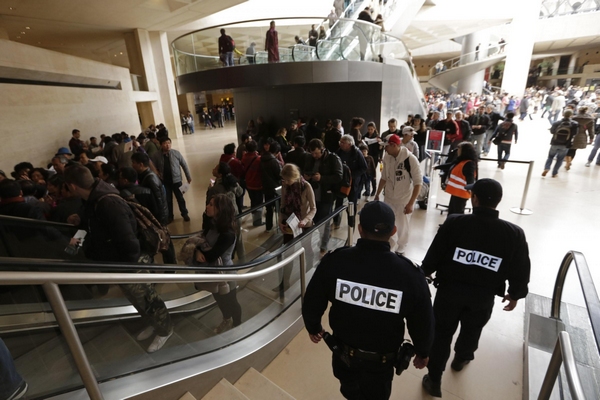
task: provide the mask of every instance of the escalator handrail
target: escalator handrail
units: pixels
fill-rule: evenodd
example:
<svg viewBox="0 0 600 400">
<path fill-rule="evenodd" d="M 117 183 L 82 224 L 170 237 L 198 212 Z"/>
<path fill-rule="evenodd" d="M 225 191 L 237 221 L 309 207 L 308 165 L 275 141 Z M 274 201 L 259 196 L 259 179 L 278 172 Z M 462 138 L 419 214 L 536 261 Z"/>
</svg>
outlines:
<svg viewBox="0 0 600 400">
<path fill-rule="evenodd" d="M 77 228 L 74 225 L 66 223 L 61 223 L 52 221 L 35 219 L 10 216 L 4 215 L 0 215 L 0 222 L 4 221 L 11 222 L 17 222 L 24 225 L 29 225 L 48 226 L 60 228 Z"/>
<path fill-rule="evenodd" d="M 252 208 L 246 210 L 237 214 L 235 218 L 238 220 L 254 212 L 258 211 L 264 207 L 273 203 L 275 203 L 281 199 L 280 194 L 274 198 Z M 200 233 L 202 231 L 197 231 L 195 232 L 187 233 L 174 235 L 170 235 L 171 239 L 186 239 L 190 237 Z"/>
<path fill-rule="evenodd" d="M 197 272 L 206 271 L 207 266 L 191 266 L 148 264 L 101 263 L 68 262 L 43 259 L 27 259 L 8 257 L 0 257 L 0 286 L 3 285 L 4 274 L 8 272 L 5 268 L 22 268 L 41 267 L 42 271 L 51 268 L 56 268 L 64 270 L 67 265 L 71 273 L 93 270 L 98 273 L 116 272 L 123 273 L 134 271 L 144 270 L 161 272 L 164 271 L 180 271 Z M 348 205 L 343 205 L 335 210 L 324 220 L 308 229 L 306 233 L 295 238 L 287 244 L 266 256 L 259 258 L 248 263 L 229 266 L 221 266 L 213 271 L 235 271 L 252 268 L 256 267 L 276 258 L 293 246 L 303 238 L 328 223 L 337 215 L 346 209 Z M 219 274 L 220 281 L 224 275 Z M 212 275 L 212 280 L 215 280 L 215 275 Z M 40 270 L 35 273 L 42 273 Z M 197 278 L 201 275 L 195 275 Z"/>
<path fill-rule="evenodd" d="M 560 312 L 562 295 L 567 273 L 571 264 L 574 263 L 577 270 L 586 308 L 588 313 L 598 351 L 600 355 L 600 301 L 588 266 L 584 256 L 581 252 L 570 250 L 564 257 L 559 269 L 554 287 L 552 301 L 551 318 L 560 320 Z"/>
</svg>

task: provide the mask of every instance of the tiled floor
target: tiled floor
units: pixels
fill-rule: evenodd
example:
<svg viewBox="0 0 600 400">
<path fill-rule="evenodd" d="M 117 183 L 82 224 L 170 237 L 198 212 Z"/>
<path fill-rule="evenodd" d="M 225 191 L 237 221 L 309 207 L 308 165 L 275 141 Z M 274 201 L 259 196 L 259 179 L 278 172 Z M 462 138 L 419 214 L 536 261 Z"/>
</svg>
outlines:
<svg viewBox="0 0 600 400">
<path fill-rule="evenodd" d="M 543 296 L 551 297 L 557 271 L 563 257 L 568 250 L 579 250 L 585 255 L 595 281 L 600 282 L 600 253 L 597 249 L 600 238 L 597 227 L 600 217 L 596 208 L 600 201 L 600 166 L 584 167 L 590 149 L 579 150 L 570 172 L 562 168 L 557 178 L 541 177 L 550 141 L 549 122 L 534 115 L 534 120 L 519 123 L 520 139 L 512 148 L 511 160 L 534 161 L 533 169 L 525 207 L 534 213 L 527 216 L 513 213 L 509 209 L 520 206 L 527 177 L 528 164 L 509 163 L 504 170 L 496 169 L 496 161 L 482 161 L 479 166 L 479 176 L 497 179 L 504 186 L 504 198 L 498 208 L 502 218 L 517 224 L 524 229 L 528 239 L 532 264 L 530 291 Z M 513 312 L 503 312 L 499 300 L 491 320 L 484 331 L 476 360 L 460 373 L 446 372 L 443 382 L 444 399 L 521 399 L 522 386 L 524 307 L 522 301 Z M 338 385 L 330 370 L 330 353 L 324 344 L 316 346 L 311 343 L 303 330 L 264 372 L 269 378 L 297 398 L 315 398 L 313 393 L 320 393 L 319 399 L 339 398 Z M 226 128 L 206 131 L 200 128 L 195 134 L 173 140 L 173 148 L 181 150 L 190 165 L 193 179 L 190 192 L 186 196 L 192 221 L 186 224 L 180 217 L 169 227 L 175 232 L 181 233 L 199 229 L 211 170 L 218 161 L 223 145 L 236 140 L 235 127 L 230 123 Z M 448 195 L 439 190 L 439 181 L 433 177 L 428 211 L 416 209 L 412 217 L 410 239 L 406 255 L 416 261 L 421 261 L 444 217 L 435 208 L 435 202 L 447 204 Z M 420 389 L 420 379 L 424 372 L 411 368 L 394 381 L 394 398 L 415 399 L 428 398 Z M 567 279 L 563 300 L 578 305 L 584 305 L 574 269 Z M 490 156 L 495 154 L 495 145 Z"/>
</svg>

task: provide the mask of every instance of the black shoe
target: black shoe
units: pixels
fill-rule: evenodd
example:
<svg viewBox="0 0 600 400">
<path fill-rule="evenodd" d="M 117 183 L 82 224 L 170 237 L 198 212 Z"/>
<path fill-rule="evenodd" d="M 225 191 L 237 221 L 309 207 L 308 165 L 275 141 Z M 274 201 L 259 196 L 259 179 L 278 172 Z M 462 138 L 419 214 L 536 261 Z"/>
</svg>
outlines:
<svg viewBox="0 0 600 400">
<path fill-rule="evenodd" d="M 185 214 L 187 215 L 183 215 L 183 219 L 185 222 L 189 222 L 190 220 L 190 219 L 189 215 Z"/>
<path fill-rule="evenodd" d="M 28 389 L 28 384 L 24 381 L 16 388 L 15 392 L 8 397 L 8 400 L 14 400 L 22 398 L 26 393 Z"/>
<path fill-rule="evenodd" d="M 430 378 L 428 374 L 426 374 L 423 378 L 422 382 L 422 386 L 425 391 L 430 395 L 434 397 L 438 397 L 440 398 L 442 397 L 441 388 L 441 383 L 436 383 Z"/>
<path fill-rule="evenodd" d="M 376 195 L 376 191 L 374 189 L 371 193 L 371 196 L 375 196 Z"/>
<path fill-rule="evenodd" d="M 470 360 L 464 360 L 457 355 L 455 354 L 454 358 L 451 364 L 451 368 L 455 371 L 462 371 L 464 367 L 465 366 L 470 363 Z"/>
<path fill-rule="evenodd" d="M 254 222 L 253 225 L 254 227 L 258 227 L 266 224 L 264 223 L 266 222 L 262 222 L 262 221 L 260 222 Z"/>
</svg>

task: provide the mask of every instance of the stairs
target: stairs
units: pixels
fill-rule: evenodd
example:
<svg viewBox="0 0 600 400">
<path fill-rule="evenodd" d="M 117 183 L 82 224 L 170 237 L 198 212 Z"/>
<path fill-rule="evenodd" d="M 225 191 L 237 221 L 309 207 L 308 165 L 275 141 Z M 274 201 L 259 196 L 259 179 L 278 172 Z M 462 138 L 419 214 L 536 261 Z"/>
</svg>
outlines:
<svg viewBox="0 0 600 400">
<path fill-rule="evenodd" d="M 496 64 L 506 57 L 506 53 L 500 53 L 487 57 L 487 58 L 451 68 L 430 77 L 428 83 L 447 92 L 450 90 L 451 85 L 459 80 Z"/>
<path fill-rule="evenodd" d="M 234 385 L 225 379 L 220 380 L 201 400 L 219 400 L 223 399 L 238 400 L 294 400 L 294 398 L 270 380 L 253 368 L 249 368 L 238 380 Z M 194 397 L 184 397 L 179 400 L 190 400 Z"/>
</svg>

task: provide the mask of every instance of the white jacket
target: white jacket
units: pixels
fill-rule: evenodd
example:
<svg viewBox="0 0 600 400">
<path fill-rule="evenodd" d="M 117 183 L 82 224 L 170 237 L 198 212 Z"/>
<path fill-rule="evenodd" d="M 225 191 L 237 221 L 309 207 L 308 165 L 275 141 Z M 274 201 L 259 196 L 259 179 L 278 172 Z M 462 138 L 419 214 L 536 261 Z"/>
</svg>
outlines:
<svg viewBox="0 0 600 400">
<path fill-rule="evenodd" d="M 412 194 L 413 186 L 422 185 L 423 181 L 422 173 L 420 167 L 419 161 L 406 147 L 402 146 L 396 158 L 386 153 L 383 158 L 383 168 L 381 177 L 386 181 L 384 192 L 386 200 L 408 201 Z M 409 157 L 410 169 L 410 174 L 405 169 L 404 160 Z"/>
</svg>

